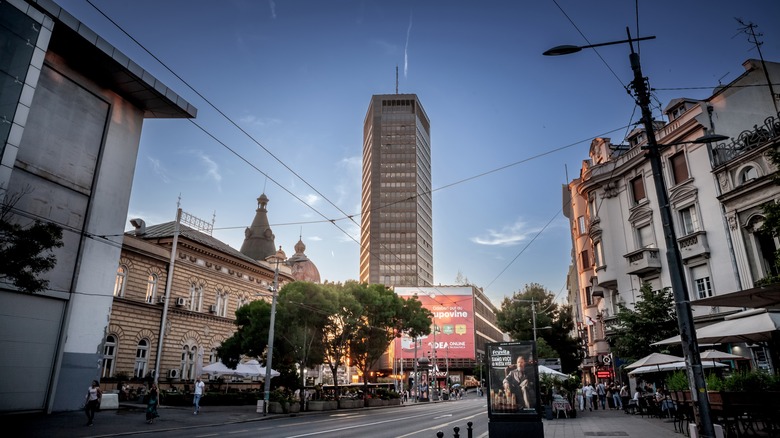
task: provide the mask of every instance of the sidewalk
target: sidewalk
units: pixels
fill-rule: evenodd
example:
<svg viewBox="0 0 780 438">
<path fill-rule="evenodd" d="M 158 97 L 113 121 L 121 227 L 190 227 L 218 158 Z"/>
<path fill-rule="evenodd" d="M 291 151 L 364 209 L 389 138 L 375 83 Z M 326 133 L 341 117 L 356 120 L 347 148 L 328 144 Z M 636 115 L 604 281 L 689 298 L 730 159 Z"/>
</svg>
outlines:
<svg viewBox="0 0 780 438">
<path fill-rule="evenodd" d="M 49 415 L 39 414 L 17 414 L 0 416 L 5 423 L 11 426 L 11 436 L 64 438 L 99 437 L 120 436 L 124 434 L 152 433 L 167 430 L 192 428 L 201 426 L 266 420 L 290 414 L 269 414 L 265 417 L 256 412 L 256 406 L 202 406 L 200 415 L 193 415 L 190 407 L 161 407 L 158 411 L 160 416 L 152 425 L 145 423 L 144 405 L 122 404 L 119 410 L 102 411 L 96 414 L 94 426 L 86 427 L 86 417 L 82 411 L 63 412 Z M 591 412 L 580 412 L 577 418 L 568 419 L 562 418 L 543 422 L 545 438 L 578 438 L 590 436 L 625 436 L 639 438 L 684 438 L 674 432 L 673 424 L 660 419 L 625 414 L 621 411 L 600 410 Z M 331 414 L 335 411 L 319 411 L 296 414 L 305 416 Z M 363 409 L 391 409 L 395 407 Z"/>
<path fill-rule="evenodd" d="M 619 437 L 624 436 L 636 438 L 686 438 L 681 434 L 675 433 L 674 424 L 665 419 L 652 418 L 645 416 L 626 414 L 621 410 L 598 410 L 593 411 L 578 412 L 577 418 L 569 419 L 562 418 L 544 422 L 544 430 L 545 438 L 576 438 L 593 436 L 606 437 Z"/>
</svg>

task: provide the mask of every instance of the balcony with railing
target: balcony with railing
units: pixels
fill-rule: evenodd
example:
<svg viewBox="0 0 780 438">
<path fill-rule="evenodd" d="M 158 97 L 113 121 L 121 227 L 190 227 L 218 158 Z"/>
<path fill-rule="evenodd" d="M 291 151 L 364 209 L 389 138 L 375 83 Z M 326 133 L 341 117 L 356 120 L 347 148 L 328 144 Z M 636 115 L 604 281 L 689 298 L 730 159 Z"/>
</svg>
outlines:
<svg viewBox="0 0 780 438">
<path fill-rule="evenodd" d="M 682 260 L 685 262 L 692 258 L 700 256 L 709 257 L 709 248 L 706 236 L 706 232 L 702 231 L 698 231 L 677 239 L 678 245 Z"/>
<path fill-rule="evenodd" d="M 658 248 L 643 248 L 624 255 L 629 264 L 627 271 L 628 274 L 633 275 L 645 275 L 651 273 L 660 272 L 661 268 L 661 261 Z"/>
<path fill-rule="evenodd" d="M 771 116 L 766 119 L 763 125 L 755 125 L 753 129 L 744 131 L 736 138 L 732 138 L 729 142 L 718 143 L 713 147 L 711 159 L 713 169 L 730 162 L 742 155 L 771 144 L 776 144 L 780 139 L 780 113 L 776 116 Z"/>
</svg>

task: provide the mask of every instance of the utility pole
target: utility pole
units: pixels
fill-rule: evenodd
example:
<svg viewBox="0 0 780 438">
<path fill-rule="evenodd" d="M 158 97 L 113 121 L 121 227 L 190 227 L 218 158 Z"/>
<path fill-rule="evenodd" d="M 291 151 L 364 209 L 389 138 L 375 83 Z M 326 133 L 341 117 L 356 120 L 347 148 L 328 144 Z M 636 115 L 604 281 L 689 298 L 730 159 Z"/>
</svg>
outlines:
<svg viewBox="0 0 780 438">
<path fill-rule="evenodd" d="M 647 138 L 647 154 L 652 168 L 653 178 L 665 239 L 667 264 L 675 303 L 682 346 L 685 355 L 691 393 L 699 423 L 699 435 L 706 438 L 714 438 L 714 427 L 711 416 L 711 412 L 696 334 L 682 262 L 673 223 L 669 198 L 662 172 L 662 165 L 659 146 L 656 140 L 650 103 L 650 94 L 646 80 L 641 71 L 640 57 L 635 51 L 632 43 L 655 38 L 655 36 L 636 38 L 631 37 L 629 28 L 625 28 L 629 39 L 582 46 L 565 45 L 555 47 L 543 53 L 547 56 L 555 56 L 575 53 L 584 49 L 625 43 L 629 44 L 631 51 L 629 58 L 634 77 L 631 84 L 637 104 L 640 108 Z"/>
</svg>

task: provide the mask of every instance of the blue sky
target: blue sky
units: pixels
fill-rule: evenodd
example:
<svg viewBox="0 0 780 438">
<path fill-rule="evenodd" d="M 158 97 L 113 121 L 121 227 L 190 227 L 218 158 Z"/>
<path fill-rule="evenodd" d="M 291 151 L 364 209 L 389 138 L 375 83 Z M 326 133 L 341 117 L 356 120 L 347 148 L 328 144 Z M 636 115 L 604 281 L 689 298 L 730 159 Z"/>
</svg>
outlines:
<svg viewBox="0 0 780 438">
<path fill-rule="evenodd" d="M 567 220 L 561 213 L 561 186 L 578 175 L 592 139 L 601 135 L 619 143 L 640 116 L 624 87 L 631 79 L 627 45 L 616 45 L 562 57 L 543 57 L 542 52 L 561 43 L 581 45 L 625 39 L 627 25 L 634 36 L 656 35 L 657 39 L 640 44 L 642 67 L 654 90 L 655 116 L 674 97 L 706 98 L 719 83 L 728 83 L 743 72 L 742 61 L 759 56 L 734 17 L 757 24 L 765 59 L 780 62 L 780 2 L 775 0 L 709 1 L 541 0 L 537 1 L 283 0 L 162 1 L 58 0 L 59 4 L 199 109 L 196 125 L 187 120 L 147 120 L 144 125 L 128 217 L 142 217 L 149 225 L 174 220 L 178 196 L 185 211 L 209 221 L 216 215 L 214 236 L 238 249 L 255 212 L 257 197 L 264 191 L 269 198 L 269 216 L 277 241 L 290 256 L 300 234 L 323 279 L 339 281 L 358 278 L 362 128 L 371 95 L 395 93 L 397 65 L 399 92 L 417 93 L 431 121 L 434 222 L 434 277 L 436 284 L 453 285 L 459 272 L 485 291 L 496 302 L 534 281 L 563 298 L 571 247 Z M 221 112 L 250 135 L 243 134 Z"/>
</svg>

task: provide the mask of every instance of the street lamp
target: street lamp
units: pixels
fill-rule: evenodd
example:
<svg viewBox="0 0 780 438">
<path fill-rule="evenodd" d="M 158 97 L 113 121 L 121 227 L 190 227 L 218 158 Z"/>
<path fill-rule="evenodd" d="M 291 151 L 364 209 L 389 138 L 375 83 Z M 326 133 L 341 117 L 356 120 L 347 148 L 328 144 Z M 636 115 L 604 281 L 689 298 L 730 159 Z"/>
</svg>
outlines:
<svg viewBox="0 0 780 438">
<path fill-rule="evenodd" d="M 267 415 L 270 395 L 270 384 L 272 368 L 272 360 L 274 337 L 274 331 L 276 307 L 278 288 L 279 262 L 286 260 L 286 255 L 280 246 L 278 251 L 273 255 L 266 258 L 266 261 L 275 262 L 274 279 L 272 289 L 272 302 L 270 320 L 270 325 L 267 346 L 267 356 L 264 386 L 264 399 L 263 416 Z"/>
<path fill-rule="evenodd" d="M 586 46 L 558 46 L 545 52 L 546 57 L 574 53 L 586 48 L 628 43 L 631 50 L 629 57 L 634 76 L 631 83 L 637 102 L 641 109 L 642 119 L 647 136 L 648 157 L 651 165 L 656 194 L 658 199 L 666 246 L 666 254 L 678 318 L 678 323 L 693 399 L 699 411 L 700 427 L 700 436 L 714 438 L 714 427 L 712 421 L 709 402 L 706 391 L 706 386 L 686 283 L 685 284 L 681 258 L 673 225 L 668 195 L 662 173 L 662 167 L 659 146 L 656 141 L 650 104 L 650 96 L 646 80 L 642 74 L 639 55 L 634 52 L 633 42 L 656 38 L 654 37 L 631 38 L 630 32 L 627 27 L 628 39 Z M 704 136 L 689 143 L 706 143 L 714 140 L 712 136 Z"/>
<path fill-rule="evenodd" d="M 515 299 L 512 301 L 521 302 L 531 302 L 532 316 L 533 338 L 534 342 L 538 341 L 537 340 L 536 314 L 536 310 L 535 305 L 537 301 L 533 299 L 528 300 L 522 299 Z M 543 327 L 546 328 L 551 328 L 549 327 Z M 560 46 L 563 47 L 565 46 Z"/>
</svg>

